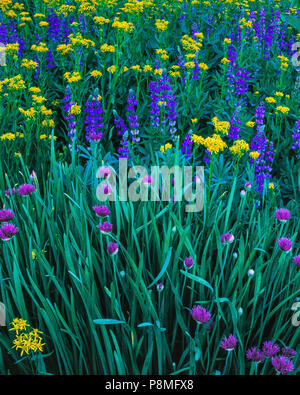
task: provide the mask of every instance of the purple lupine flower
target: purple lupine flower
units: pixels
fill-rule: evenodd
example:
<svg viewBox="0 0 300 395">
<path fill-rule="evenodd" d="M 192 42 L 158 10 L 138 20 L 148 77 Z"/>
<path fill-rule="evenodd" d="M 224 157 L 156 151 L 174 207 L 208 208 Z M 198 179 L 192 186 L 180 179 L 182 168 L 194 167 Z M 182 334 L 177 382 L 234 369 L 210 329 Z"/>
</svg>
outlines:
<svg viewBox="0 0 300 395">
<path fill-rule="evenodd" d="M 228 351 L 231 351 L 236 347 L 237 343 L 237 338 L 231 334 L 227 337 L 229 338 L 224 337 L 223 341 L 221 342 L 220 347 Z"/>
<path fill-rule="evenodd" d="M 292 137 L 294 140 L 295 141 L 292 147 L 291 147 L 296 153 L 298 158 L 299 157 L 300 159 L 300 120 L 298 120 L 295 124 L 292 134 Z"/>
<path fill-rule="evenodd" d="M 160 112 L 160 108 L 158 104 L 160 100 L 160 94 L 162 90 L 159 83 L 155 81 L 151 81 L 149 84 L 149 91 L 151 92 L 150 96 L 151 100 L 151 105 L 150 103 L 151 108 L 150 113 L 150 118 L 152 123 L 152 127 L 155 129 L 159 128 L 160 117 L 159 116 Z"/>
<path fill-rule="evenodd" d="M 139 131 L 138 127 L 139 129 L 138 117 L 136 114 L 135 106 L 137 105 L 137 100 L 135 99 L 135 95 L 132 89 L 130 89 L 129 94 L 127 101 L 128 106 L 127 104 L 126 111 L 128 112 L 127 117 L 128 123 L 130 128 L 130 132 L 132 136 L 132 141 L 135 142 L 140 142 Z"/>
<path fill-rule="evenodd" d="M 157 286 L 157 289 L 160 293 L 164 288 L 164 287 L 163 283 L 159 283 Z"/>
<path fill-rule="evenodd" d="M 204 323 L 210 320 L 211 316 L 211 315 L 206 309 L 199 305 L 194 305 L 190 312 L 193 319 L 197 321 L 199 323 Z"/>
<path fill-rule="evenodd" d="M 267 341 L 263 343 L 263 348 L 262 350 L 265 356 L 267 357 L 271 357 L 278 353 L 280 351 L 280 347 L 275 343 L 270 342 Z"/>
<path fill-rule="evenodd" d="M 192 156 L 191 152 L 192 148 L 192 143 L 191 139 L 192 131 L 190 131 L 185 138 L 182 144 L 181 149 L 182 154 L 184 155 L 187 161 L 189 161 L 190 160 Z"/>
<path fill-rule="evenodd" d="M 26 196 L 31 195 L 35 190 L 36 192 L 36 187 L 31 184 L 21 184 L 17 190 L 17 193 L 22 196 Z"/>
<path fill-rule="evenodd" d="M 125 158 L 129 159 L 129 153 L 130 151 L 128 147 L 128 135 L 127 128 L 123 119 L 119 116 L 115 110 L 113 110 L 114 118 L 114 123 L 118 131 L 118 135 L 122 136 L 120 143 L 120 145 L 117 151 L 119 155 L 119 159 Z"/>
<path fill-rule="evenodd" d="M 255 347 L 251 347 L 253 348 L 248 349 L 246 353 L 246 358 L 254 362 L 258 363 L 264 360 L 265 358 L 265 356 L 261 350 Z"/>
<path fill-rule="evenodd" d="M 290 219 L 290 211 L 287 209 L 283 208 L 275 211 L 276 218 L 281 222 L 285 223 L 286 222 Z"/>
<path fill-rule="evenodd" d="M 282 374 L 286 374 L 294 370 L 294 366 L 291 360 L 283 356 L 277 356 L 272 358 L 272 364 L 278 373 Z"/>
<path fill-rule="evenodd" d="M 85 118 L 84 122 L 85 124 L 86 138 L 88 142 L 96 141 L 96 142 L 100 141 L 103 136 L 102 128 L 104 127 L 102 115 L 103 111 L 100 103 L 100 99 L 98 99 L 98 95 L 97 93 L 91 96 L 90 96 L 85 104 L 85 108 L 84 110 L 85 114 Z"/>
<path fill-rule="evenodd" d="M 192 268 L 193 264 L 194 266 L 194 261 L 192 257 L 190 256 L 188 257 L 186 257 L 184 261 L 184 266 L 188 269 Z"/>
<path fill-rule="evenodd" d="M 288 238 L 284 237 L 278 240 L 278 242 L 277 242 L 280 249 L 286 252 L 288 252 L 292 250 L 293 243 L 291 242 L 293 241 Z"/>
<path fill-rule="evenodd" d="M 242 123 L 239 118 L 239 111 L 235 111 L 231 119 L 228 135 L 229 138 L 234 139 L 239 139 L 241 130 L 239 126 Z"/>
<path fill-rule="evenodd" d="M 0 211 L 0 222 L 6 222 L 11 221 L 14 217 L 15 215 L 13 211 L 9 209 L 3 209 L 1 210 Z"/>
<path fill-rule="evenodd" d="M 102 223 L 104 224 L 100 224 L 97 226 L 103 234 L 106 234 L 112 231 L 113 227 L 113 225 L 109 223 L 105 222 Z"/>
<path fill-rule="evenodd" d="M 5 190 L 5 196 L 9 197 L 16 194 L 17 192 L 17 190 L 13 188 L 11 189 Z"/>
<path fill-rule="evenodd" d="M 77 139 L 76 120 L 74 114 L 69 114 L 69 110 L 75 103 L 72 99 L 72 92 L 71 87 L 67 84 L 65 96 L 62 100 L 66 103 L 63 107 L 66 113 L 64 117 L 65 121 L 68 121 L 67 126 L 69 130 L 68 135 L 70 137 L 70 141 L 69 148 L 71 152 L 73 148 L 73 143 L 75 147 L 75 144 Z M 75 148 L 75 153 L 79 150 Z"/>
<path fill-rule="evenodd" d="M 297 356 L 297 352 L 294 350 L 288 347 L 284 347 L 286 348 L 282 348 L 281 351 L 282 355 L 287 358 L 291 358 L 295 356 L 296 354 Z"/>
<path fill-rule="evenodd" d="M 93 209 L 95 212 L 97 216 L 101 217 L 105 217 L 109 215 L 110 213 L 110 211 L 108 207 L 106 206 L 94 206 Z"/>
<path fill-rule="evenodd" d="M 117 254 L 118 250 L 118 244 L 116 243 L 110 242 L 107 248 L 107 252 L 111 255 L 113 255 Z"/>
<path fill-rule="evenodd" d="M 232 243 L 234 240 L 235 239 L 233 234 L 229 233 L 224 233 L 226 234 L 221 235 L 221 240 L 222 244 L 228 243 Z"/>
<path fill-rule="evenodd" d="M 299 269 L 300 267 L 300 255 L 296 256 L 293 258 L 293 262 Z"/>
<path fill-rule="evenodd" d="M 6 223 L 0 229 L 0 237 L 3 241 L 7 241 L 11 239 L 15 234 L 19 232 L 19 230 L 16 226 L 12 224 Z"/>
</svg>

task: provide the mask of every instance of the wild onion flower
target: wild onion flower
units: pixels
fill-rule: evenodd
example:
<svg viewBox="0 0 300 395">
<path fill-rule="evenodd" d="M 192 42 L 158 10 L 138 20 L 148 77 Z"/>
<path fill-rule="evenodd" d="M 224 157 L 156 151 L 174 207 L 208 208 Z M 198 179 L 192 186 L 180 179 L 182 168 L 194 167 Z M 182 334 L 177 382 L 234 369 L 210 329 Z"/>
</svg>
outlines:
<svg viewBox="0 0 300 395">
<path fill-rule="evenodd" d="M 6 222 L 11 221 L 14 217 L 15 215 L 13 211 L 9 209 L 3 209 L 1 210 L 0 211 L 0 222 Z"/>
<path fill-rule="evenodd" d="M 190 312 L 192 316 L 192 318 L 198 322 L 199 323 L 204 323 L 210 320 L 211 316 L 211 315 L 206 309 L 199 305 L 194 305 Z"/>
<path fill-rule="evenodd" d="M 295 256 L 293 259 L 293 262 L 296 266 L 300 268 L 300 255 L 297 255 L 299 256 Z"/>
<path fill-rule="evenodd" d="M 109 223 L 105 222 L 102 223 L 104 224 L 99 224 L 97 227 L 100 229 L 101 233 L 106 234 L 112 231 L 113 227 L 113 225 Z"/>
<path fill-rule="evenodd" d="M 247 271 L 249 277 L 250 277 L 254 276 L 255 272 L 253 269 L 249 269 L 248 272 Z"/>
<path fill-rule="evenodd" d="M 193 264 L 194 266 L 194 261 L 192 257 L 190 256 L 188 257 L 186 257 L 184 261 L 184 266 L 188 269 L 192 268 Z"/>
<path fill-rule="evenodd" d="M 264 360 L 265 358 L 265 356 L 261 350 L 256 348 L 257 347 L 252 347 L 252 348 L 247 350 L 246 355 L 247 359 L 248 359 L 254 362 L 258 363 Z"/>
<path fill-rule="evenodd" d="M 109 167 L 105 166 L 101 166 L 99 169 L 97 174 L 99 178 L 106 178 L 112 173 L 112 169 Z"/>
<path fill-rule="evenodd" d="M 9 197 L 10 196 L 15 195 L 17 192 L 17 190 L 13 188 L 11 189 L 5 190 L 5 196 Z"/>
<path fill-rule="evenodd" d="M 286 348 L 282 348 L 281 351 L 282 355 L 287 358 L 291 358 L 295 356 L 296 354 L 297 356 L 297 352 L 294 350 L 288 347 L 284 347 Z"/>
<path fill-rule="evenodd" d="M 110 213 L 110 211 L 108 207 L 104 206 L 94 206 L 93 209 L 95 212 L 97 216 L 101 217 L 105 217 L 109 215 Z"/>
<path fill-rule="evenodd" d="M 224 337 L 223 341 L 221 342 L 220 347 L 228 351 L 231 351 L 236 347 L 237 343 L 237 338 L 231 334 L 227 337 L 229 338 Z"/>
<path fill-rule="evenodd" d="M 144 178 L 143 176 L 142 183 L 148 185 L 152 184 L 153 180 L 153 179 L 150 175 L 146 175 Z"/>
<path fill-rule="evenodd" d="M 110 242 L 107 248 L 107 252 L 111 255 L 113 255 L 117 254 L 118 250 L 118 244 L 116 243 Z"/>
<path fill-rule="evenodd" d="M 277 242 L 280 249 L 286 252 L 288 252 L 292 250 L 292 244 L 293 246 L 292 240 L 289 239 L 285 237 L 281 238 Z"/>
<path fill-rule="evenodd" d="M 163 283 L 159 283 L 157 286 L 157 289 L 159 292 L 163 290 L 164 288 L 164 287 Z"/>
<path fill-rule="evenodd" d="M 272 364 L 278 373 L 282 374 L 286 374 L 294 370 L 294 366 L 290 359 L 289 359 L 284 356 L 278 356 L 272 358 Z"/>
<path fill-rule="evenodd" d="M 36 189 L 36 187 L 31 184 L 23 184 L 22 186 L 21 184 L 17 190 L 18 194 L 22 196 L 27 196 L 32 194 Z"/>
<path fill-rule="evenodd" d="M 234 240 L 235 239 L 233 234 L 229 233 L 224 233 L 226 234 L 221 235 L 221 240 L 222 244 L 232 243 Z"/>
<path fill-rule="evenodd" d="M 267 357 L 271 357 L 278 353 L 280 350 L 280 348 L 276 343 L 268 342 L 267 341 L 263 343 L 263 348 L 262 350 L 265 356 Z"/>
<path fill-rule="evenodd" d="M 284 208 L 276 210 L 275 214 L 277 219 L 281 222 L 285 223 L 286 222 L 290 219 L 290 211 L 287 209 Z"/>
<path fill-rule="evenodd" d="M 252 186 L 253 185 L 249 182 L 247 182 L 245 183 L 245 187 L 247 190 L 251 190 Z"/>
<path fill-rule="evenodd" d="M 15 234 L 19 232 L 19 230 L 15 225 L 7 223 L 7 224 L 2 225 L 2 226 L 0 229 L 0 237 L 3 241 L 7 241 L 11 239 Z"/>
</svg>

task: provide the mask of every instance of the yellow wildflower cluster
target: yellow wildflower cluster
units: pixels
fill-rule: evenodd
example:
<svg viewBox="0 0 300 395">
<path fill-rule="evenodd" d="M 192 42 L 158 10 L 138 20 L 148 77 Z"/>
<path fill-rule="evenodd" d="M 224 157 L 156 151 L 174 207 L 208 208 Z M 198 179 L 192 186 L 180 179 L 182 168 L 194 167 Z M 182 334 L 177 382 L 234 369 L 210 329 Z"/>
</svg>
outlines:
<svg viewBox="0 0 300 395">
<path fill-rule="evenodd" d="M 15 318 L 11 324 L 13 327 L 8 331 L 15 331 L 16 333 L 15 339 L 13 341 L 13 348 L 20 351 L 22 357 L 24 353 L 29 354 L 30 351 L 36 352 L 40 351 L 43 352 L 43 347 L 46 343 L 42 343 L 44 339 L 39 335 L 43 333 L 37 329 L 32 328 L 30 332 L 27 332 L 27 327 L 30 327 L 26 320 L 19 318 Z M 19 331 L 24 332 L 19 335 Z"/>
<path fill-rule="evenodd" d="M 4 84 L 6 84 L 8 90 L 12 91 L 16 91 L 21 90 L 26 88 L 25 83 L 20 74 L 16 76 L 9 79 L 6 79 L 1 82 Z"/>
<path fill-rule="evenodd" d="M 131 33 L 134 29 L 134 25 L 130 22 L 128 22 L 124 21 L 120 22 L 118 17 L 117 16 L 114 20 L 113 24 L 112 22 L 112 27 L 117 28 L 119 30 L 121 30 L 127 33 Z"/>
<path fill-rule="evenodd" d="M 240 159 L 243 155 L 245 152 L 250 150 L 249 144 L 247 143 L 243 140 L 235 140 L 234 145 L 231 147 L 229 149 L 232 154 L 236 156 Z"/>
<path fill-rule="evenodd" d="M 31 46 L 31 50 L 41 53 L 44 53 L 48 51 L 49 50 L 46 45 L 45 43 L 41 42 L 37 45 L 35 44 Z"/>
<path fill-rule="evenodd" d="M 137 14 L 143 13 L 144 7 L 144 1 L 132 0 L 130 0 L 126 3 L 125 3 L 123 8 L 120 8 L 120 10 L 126 12 L 124 13 L 133 14 Z"/>
<path fill-rule="evenodd" d="M 7 140 L 9 141 L 14 140 L 17 138 L 15 137 L 24 138 L 24 134 L 22 133 L 17 132 L 15 133 L 6 133 L 4 134 L 0 137 L 1 141 Z"/>
<path fill-rule="evenodd" d="M 253 151 L 249 153 L 249 156 L 254 160 L 256 160 L 260 155 L 261 154 L 257 151 Z"/>
<path fill-rule="evenodd" d="M 277 58 L 279 59 L 281 63 L 280 65 L 280 69 L 283 71 L 287 70 L 288 66 L 289 59 L 283 56 L 279 55 Z"/>
<path fill-rule="evenodd" d="M 198 65 L 201 70 L 205 71 L 209 69 L 208 65 L 205 63 L 199 63 Z"/>
<path fill-rule="evenodd" d="M 114 53 L 115 51 L 115 47 L 113 45 L 103 44 L 100 48 L 101 52 L 105 53 L 108 52 Z"/>
<path fill-rule="evenodd" d="M 228 65 L 230 62 L 231 61 L 227 58 L 225 57 L 221 59 L 221 63 L 224 65 Z"/>
<path fill-rule="evenodd" d="M 230 126 L 230 122 L 226 121 L 221 121 L 216 117 L 215 116 L 212 120 L 212 122 L 214 126 L 216 132 L 221 132 L 223 134 L 228 135 L 229 130 Z"/>
<path fill-rule="evenodd" d="M 276 103 L 276 99 L 273 97 L 267 97 L 266 96 L 265 101 L 271 104 L 272 103 Z"/>
<path fill-rule="evenodd" d="M 243 18 L 239 21 L 240 27 L 242 30 L 244 27 L 249 28 L 251 29 L 252 27 L 252 21 L 250 20 L 247 21 L 245 18 Z"/>
<path fill-rule="evenodd" d="M 70 107 L 68 112 L 69 114 L 78 115 L 81 113 L 81 106 L 76 103 Z"/>
<path fill-rule="evenodd" d="M 224 150 L 227 146 L 227 144 L 221 139 L 220 135 L 214 133 L 212 137 L 208 137 L 202 140 L 204 141 L 199 143 L 204 146 L 211 154 L 218 154 L 219 152 Z M 200 137 L 202 136 L 197 136 Z"/>
<path fill-rule="evenodd" d="M 71 73 L 70 72 L 66 72 L 64 75 L 64 77 L 68 82 L 69 83 L 77 82 L 81 80 L 82 79 L 80 74 L 79 72 L 75 72 Z"/>
<path fill-rule="evenodd" d="M 224 38 L 223 43 L 223 45 L 229 44 L 227 45 L 231 44 L 231 39 L 229 38 Z"/>
<path fill-rule="evenodd" d="M 10 43 L 5 46 L 5 53 L 9 56 L 14 56 L 12 57 L 17 58 L 17 54 L 19 50 L 19 43 Z"/>
<path fill-rule="evenodd" d="M 155 23 L 156 27 L 159 32 L 163 32 L 167 30 L 167 27 L 169 23 L 170 22 L 163 19 L 157 19 Z"/>
<path fill-rule="evenodd" d="M 143 70 L 145 73 L 150 72 L 153 70 L 152 66 L 148 64 L 146 64 L 143 69 Z"/>
<path fill-rule="evenodd" d="M 38 67 L 38 63 L 32 60 L 28 60 L 30 59 L 23 58 L 21 63 L 21 67 L 28 68 L 26 69 L 32 70 L 36 69 Z"/>
<path fill-rule="evenodd" d="M 46 98 L 42 96 L 38 96 L 33 94 L 32 97 L 33 102 L 37 104 L 41 104 L 48 99 L 46 99 Z"/>
<path fill-rule="evenodd" d="M 68 36 L 70 40 L 70 44 L 74 47 L 79 46 L 77 47 L 82 46 L 86 48 L 89 48 L 90 46 L 95 47 L 95 43 L 91 40 L 87 39 L 84 39 L 82 35 L 80 33 L 74 34 L 76 35 L 71 34 Z"/>
<path fill-rule="evenodd" d="M 109 23 L 110 21 L 110 20 L 101 16 L 95 16 L 94 18 L 94 22 L 99 25 L 103 25 Z"/>
<path fill-rule="evenodd" d="M 76 7 L 71 5 L 64 4 L 60 6 L 58 12 L 60 14 L 64 14 L 62 15 L 67 16 L 71 13 L 74 12 L 74 11 Z"/>
<path fill-rule="evenodd" d="M 167 51 L 163 49 L 160 48 L 155 50 L 158 55 L 159 55 L 161 59 L 165 60 L 169 59 L 169 57 Z"/>
<path fill-rule="evenodd" d="M 96 11 L 95 5 L 92 4 L 86 1 L 85 1 L 81 3 L 78 9 L 78 13 L 83 15 L 86 16 L 92 16 Z"/>
<path fill-rule="evenodd" d="M 92 70 L 90 73 L 91 76 L 95 78 L 101 77 L 102 75 L 102 73 L 100 71 L 96 70 Z"/>
<path fill-rule="evenodd" d="M 195 68 L 195 62 L 187 62 L 185 64 L 184 62 L 184 66 L 188 69 L 192 69 Z"/>
<path fill-rule="evenodd" d="M 58 45 L 56 50 L 58 51 L 56 52 L 63 54 L 61 55 L 65 55 L 72 51 L 73 51 L 73 49 L 71 45 L 72 44 L 60 44 L 61 45 Z"/>
<path fill-rule="evenodd" d="M 31 109 L 25 110 L 23 108 L 19 107 L 19 109 L 20 113 L 24 115 L 27 118 L 34 118 L 35 115 L 37 111 L 33 107 L 29 108 Z"/>
<path fill-rule="evenodd" d="M 283 106 L 279 106 L 275 108 L 277 109 L 276 110 L 284 114 L 287 114 L 290 110 L 290 108 L 288 107 Z"/>
<path fill-rule="evenodd" d="M 248 121 L 246 124 L 246 126 L 251 128 L 255 126 L 255 122 L 251 121 Z"/>
<path fill-rule="evenodd" d="M 116 71 L 116 67 L 117 66 L 113 65 L 109 67 L 108 66 L 107 70 L 109 73 L 114 74 Z"/>
<path fill-rule="evenodd" d="M 198 34 L 199 41 L 197 41 L 187 35 L 184 35 L 181 40 L 182 45 L 184 49 L 185 50 L 189 52 L 195 52 L 199 50 L 202 46 L 203 34 L 204 33 L 195 33 L 195 36 Z"/>
<path fill-rule="evenodd" d="M 205 139 L 201 136 L 199 136 L 195 134 L 194 133 L 191 137 L 191 141 L 198 145 L 203 145 L 205 141 Z"/>
<path fill-rule="evenodd" d="M 160 152 L 164 154 L 165 154 L 167 150 L 172 148 L 172 144 L 170 143 L 166 143 L 166 144 L 161 146 L 160 148 Z"/>
</svg>

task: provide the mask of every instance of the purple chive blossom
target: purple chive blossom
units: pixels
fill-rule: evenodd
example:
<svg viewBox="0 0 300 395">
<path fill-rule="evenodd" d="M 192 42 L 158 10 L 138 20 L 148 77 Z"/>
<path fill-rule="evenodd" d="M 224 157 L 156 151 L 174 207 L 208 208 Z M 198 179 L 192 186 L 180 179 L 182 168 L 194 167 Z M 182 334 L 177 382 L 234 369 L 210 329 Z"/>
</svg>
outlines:
<svg viewBox="0 0 300 395">
<path fill-rule="evenodd" d="M 291 242 L 293 241 L 285 237 L 282 238 L 280 238 L 277 243 L 278 243 L 279 248 L 284 251 L 287 252 L 291 251 L 293 243 Z"/>
<path fill-rule="evenodd" d="M 245 187 L 247 190 L 251 190 L 252 186 L 253 185 L 249 182 L 247 182 L 245 183 Z"/>
<path fill-rule="evenodd" d="M 286 374 L 294 370 L 294 366 L 292 362 L 287 358 L 283 356 L 272 357 L 272 364 L 278 373 L 282 374 Z"/>
<path fill-rule="evenodd" d="M 104 127 L 102 115 L 103 111 L 97 94 L 94 95 L 89 97 L 89 98 L 85 104 L 85 108 L 84 110 L 85 114 L 85 118 L 84 122 L 85 124 L 86 138 L 89 143 L 93 141 L 97 142 L 100 141 L 103 136 L 102 128 Z"/>
<path fill-rule="evenodd" d="M 5 224 L 0 228 L 0 237 L 3 241 L 7 241 L 11 239 L 15 234 L 19 232 L 18 228 L 15 225 L 11 224 L 7 224 L 9 223 Z"/>
<path fill-rule="evenodd" d="M 224 337 L 223 341 L 221 342 L 220 347 L 228 351 L 231 351 L 236 347 L 237 343 L 237 338 L 231 334 L 230 334 L 228 338 Z"/>
<path fill-rule="evenodd" d="M 111 255 L 113 255 L 117 254 L 118 250 L 118 244 L 116 243 L 110 242 L 107 248 L 107 252 Z"/>
<path fill-rule="evenodd" d="M 276 210 L 275 214 L 277 219 L 281 222 L 285 223 L 286 222 L 290 219 L 290 211 L 287 209 L 281 208 L 283 209 L 280 209 Z"/>
<path fill-rule="evenodd" d="M 13 211 L 9 209 L 3 209 L 1 210 L 0 211 L 0 222 L 6 222 L 11 221 L 14 217 L 15 215 Z"/>
<path fill-rule="evenodd" d="M 159 292 L 163 290 L 164 288 L 164 287 L 163 283 L 159 283 L 157 286 L 157 289 Z"/>
<path fill-rule="evenodd" d="M 15 195 L 17 192 L 17 190 L 13 188 L 11 189 L 5 190 L 5 196 L 9 197 Z"/>
<path fill-rule="evenodd" d="M 265 356 L 267 357 L 271 357 L 278 353 L 280 350 L 280 348 L 276 343 L 268 342 L 267 341 L 263 343 L 263 348 L 262 350 Z"/>
<path fill-rule="evenodd" d="M 108 207 L 104 206 L 94 206 L 93 209 L 95 212 L 97 216 L 101 217 L 105 217 L 109 215 L 110 213 L 110 211 Z"/>
<path fill-rule="evenodd" d="M 210 320 L 211 316 L 211 314 L 204 308 L 198 305 L 193 306 L 193 307 L 190 312 L 193 319 L 197 321 L 199 323 L 204 323 Z"/>
<path fill-rule="evenodd" d="M 31 184 L 23 184 L 22 186 L 21 184 L 17 190 L 17 191 L 19 195 L 24 196 L 31 195 L 36 189 L 36 187 Z"/>
<path fill-rule="evenodd" d="M 109 167 L 105 166 L 101 166 L 98 171 L 98 178 L 106 178 L 112 173 L 112 169 Z"/>
<path fill-rule="evenodd" d="M 265 358 L 265 356 L 262 351 L 256 348 L 257 347 L 252 347 L 252 348 L 247 350 L 246 355 L 247 359 L 248 359 L 254 362 L 258 363 L 264 360 Z"/>
<path fill-rule="evenodd" d="M 192 268 L 193 264 L 194 266 L 194 261 L 192 257 L 190 256 L 188 257 L 186 257 L 184 261 L 184 266 L 188 269 Z"/>
<path fill-rule="evenodd" d="M 105 222 L 102 223 L 104 224 L 100 224 L 97 226 L 103 234 L 106 234 L 112 231 L 113 227 L 113 225 L 109 223 Z"/>
<path fill-rule="evenodd" d="M 293 258 L 293 262 L 299 269 L 300 267 L 300 255 L 296 256 Z"/>
<path fill-rule="evenodd" d="M 287 358 L 291 358 L 295 356 L 296 354 L 297 356 L 297 352 L 294 350 L 288 347 L 284 347 L 286 348 L 282 348 L 281 351 L 282 355 Z"/>
<path fill-rule="evenodd" d="M 129 94 L 127 101 L 127 105 L 126 109 L 127 113 L 127 118 L 130 129 L 130 132 L 132 136 L 132 141 L 134 142 L 138 142 L 140 141 L 139 132 L 139 128 L 138 117 L 136 114 L 135 106 L 137 105 L 137 101 L 136 101 L 134 93 L 132 89 L 130 89 Z"/>
<path fill-rule="evenodd" d="M 229 233 L 224 233 L 226 234 L 221 235 L 221 240 L 222 244 L 228 243 L 232 243 L 234 240 L 235 239 L 233 234 Z"/>
<path fill-rule="evenodd" d="M 147 175 L 143 177 L 142 182 L 144 184 L 148 185 L 152 184 L 153 180 L 153 178 L 149 175 Z"/>
</svg>

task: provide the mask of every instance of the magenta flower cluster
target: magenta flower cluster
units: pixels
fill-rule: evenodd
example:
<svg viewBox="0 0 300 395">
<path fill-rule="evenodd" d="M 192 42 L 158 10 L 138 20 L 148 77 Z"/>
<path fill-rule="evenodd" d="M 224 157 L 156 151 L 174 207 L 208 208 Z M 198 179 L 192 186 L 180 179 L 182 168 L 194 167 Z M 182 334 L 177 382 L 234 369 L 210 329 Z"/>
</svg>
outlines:
<svg viewBox="0 0 300 395">
<path fill-rule="evenodd" d="M 0 211 L 0 223 L 1 221 L 2 225 L 0 228 L 0 237 L 3 241 L 7 241 L 9 240 L 19 231 L 17 227 L 13 224 L 9 223 L 15 216 L 15 214 L 12 210 L 8 209 L 3 209 L 1 210 Z"/>
</svg>

